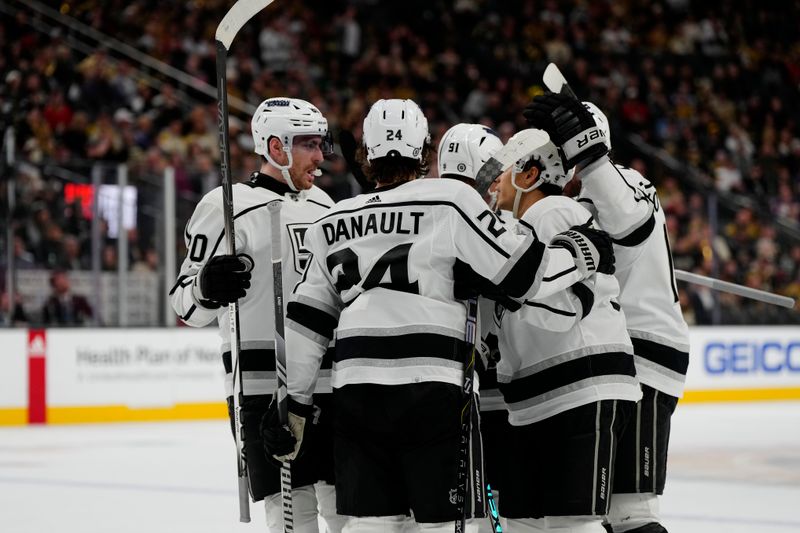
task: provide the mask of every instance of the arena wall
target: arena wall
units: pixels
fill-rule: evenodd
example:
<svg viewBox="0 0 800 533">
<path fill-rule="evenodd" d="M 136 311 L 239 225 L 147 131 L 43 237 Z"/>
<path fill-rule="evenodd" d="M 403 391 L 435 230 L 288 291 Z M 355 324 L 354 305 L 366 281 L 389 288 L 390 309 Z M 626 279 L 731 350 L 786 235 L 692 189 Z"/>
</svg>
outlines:
<svg viewBox="0 0 800 533">
<path fill-rule="evenodd" d="M 164 328 L 101 328 L 41 329 L 8 329 L 0 331 L 0 425 L 49 424 L 205 419 L 223 418 L 227 415 L 224 400 L 224 374 L 218 353 L 220 341 L 216 329 Z M 700 327 L 691 329 L 691 356 L 684 402 L 720 402 L 800 399 L 800 327 Z"/>
</svg>

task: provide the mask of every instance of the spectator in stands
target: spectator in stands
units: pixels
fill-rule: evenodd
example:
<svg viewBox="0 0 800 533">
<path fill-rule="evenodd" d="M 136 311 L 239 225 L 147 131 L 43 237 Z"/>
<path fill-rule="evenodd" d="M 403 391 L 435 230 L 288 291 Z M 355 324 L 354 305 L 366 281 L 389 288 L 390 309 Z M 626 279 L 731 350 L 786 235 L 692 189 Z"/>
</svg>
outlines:
<svg viewBox="0 0 800 533">
<path fill-rule="evenodd" d="M 103 271 L 112 272 L 116 272 L 118 268 L 118 264 L 117 247 L 115 243 L 108 243 L 103 246 L 101 254 L 101 267 Z"/>
<path fill-rule="evenodd" d="M 66 271 L 58 269 L 53 271 L 50 277 L 50 283 L 52 290 L 42 309 L 42 321 L 45 326 L 79 326 L 92 324 L 94 320 L 94 315 L 92 307 L 84 296 L 72 293 L 69 276 Z"/>
<path fill-rule="evenodd" d="M 16 235 L 13 242 L 14 248 L 14 268 L 18 270 L 28 270 L 37 268 L 35 257 L 26 247 L 24 239 L 20 236 Z"/>
<path fill-rule="evenodd" d="M 131 270 L 134 272 L 158 272 L 158 265 L 159 261 L 157 252 L 154 248 L 150 247 L 144 251 L 143 256 L 132 264 Z"/>
<path fill-rule="evenodd" d="M 797 89 L 800 79 L 798 63 L 800 3 L 784 3 L 779 10 L 768 3 L 755 4 L 745 14 L 733 0 L 708 4 L 680 1 L 646 3 L 530 1 L 504 2 L 407 0 L 398 3 L 367 0 L 318 3 L 312 11 L 293 5 L 243 27 L 230 60 L 230 93 L 252 102 L 277 93 L 302 97 L 319 104 L 332 126 L 352 130 L 358 138 L 366 100 L 410 96 L 422 103 L 434 139 L 453 122 L 479 122 L 495 129 L 505 139 L 520 128 L 519 110 L 541 86 L 540 75 L 549 60 L 557 60 L 579 94 L 604 108 L 621 140 L 633 134 L 699 171 L 700 187 L 680 168 L 654 168 L 654 159 L 620 141 L 614 159 L 634 167 L 633 158 L 644 158 L 668 214 L 676 266 L 702 272 L 706 255 L 720 248 L 720 237 L 708 239 L 707 208 L 694 202 L 693 193 L 720 189 L 718 232 L 733 251 L 728 279 L 743 283 L 751 269 L 762 273 L 762 285 L 773 291 L 798 291 L 800 280 L 785 267 L 765 276 L 758 258 L 767 245 L 757 242 L 767 222 L 776 224 L 774 263 L 789 264 L 796 241 L 788 241 L 782 225 L 800 223 L 800 108 Z M 41 33 L 0 12 L 0 105 L 0 117 L 13 116 L 21 160 L 41 164 L 54 161 L 86 177 L 90 173 L 78 161 L 91 157 L 130 163 L 132 180 L 137 166 L 156 184 L 168 164 L 175 169 L 178 197 L 190 198 L 219 183 L 215 103 L 186 85 L 150 85 L 130 61 L 99 49 L 87 56 L 70 49 L 61 37 Z M 215 79 L 215 58 L 202 21 L 219 20 L 227 6 L 218 2 L 178 2 L 154 19 L 148 0 L 129 0 L 122 15 L 115 2 L 73 4 L 68 14 L 204 81 Z M 252 150 L 241 142 L 250 137 L 246 127 L 239 128 L 233 105 L 231 109 L 231 175 L 245 175 Z M 20 186 L 18 207 L 40 201 L 56 178 L 44 175 Z M 38 253 L 49 220 L 31 221 L 35 213 L 19 211 L 29 249 Z M 348 194 L 339 167 L 335 163 L 319 183 L 337 198 Z M 730 197 L 747 197 L 754 207 L 749 214 L 740 214 Z M 83 241 L 89 234 L 64 225 L 61 213 L 54 213 L 51 220 Z M 122 107 L 132 114 L 112 122 L 111 115 Z M 81 260 L 88 261 L 88 245 Z"/>
<path fill-rule="evenodd" d="M 0 294 L 0 327 L 6 326 L 10 326 L 14 327 L 27 325 L 30 321 L 26 312 L 22 304 L 22 299 L 20 293 L 15 293 L 15 302 L 13 314 L 10 318 L 9 315 L 9 299 L 7 291 L 3 290 Z"/>
<path fill-rule="evenodd" d="M 64 236 L 61 245 L 61 254 L 58 267 L 67 270 L 82 270 L 88 268 L 88 264 L 82 259 L 80 241 L 76 236 L 68 234 Z"/>
</svg>

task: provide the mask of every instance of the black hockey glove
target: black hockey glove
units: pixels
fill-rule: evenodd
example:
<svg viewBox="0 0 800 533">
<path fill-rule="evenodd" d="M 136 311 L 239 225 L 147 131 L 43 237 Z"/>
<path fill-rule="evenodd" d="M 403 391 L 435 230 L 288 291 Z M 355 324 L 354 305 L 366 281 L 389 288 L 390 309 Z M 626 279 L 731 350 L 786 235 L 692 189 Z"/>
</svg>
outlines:
<svg viewBox="0 0 800 533">
<path fill-rule="evenodd" d="M 542 129 L 548 133 L 552 141 L 559 149 L 565 169 L 570 169 L 579 164 L 586 165 L 604 156 L 609 152 L 603 130 L 597 125 L 590 111 L 578 100 L 563 94 L 550 93 L 535 97 L 522 112 L 530 127 Z"/>
<path fill-rule="evenodd" d="M 288 425 L 281 425 L 278 414 L 277 401 L 274 397 L 272 402 L 261 420 L 260 429 L 267 457 L 273 457 L 279 461 L 291 461 L 297 458 L 302 452 L 302 442 L 308 427 L 312 424 L 311 420 L 315 406 L 302 404 L 289 399 Z"/>
<path fill-rule="evenodd" d="M 218 307 L 223 304 L 227 305 L 246 295 L 246 289 L 250 288 L 252 261 L 245 256 L 222 255 L 212 257 L 201 270 L 199 274 L 200 301 L 207 307 L 213 307 L 207 303 L 211 302 Z"/>
<path fill-rule="evenodd" d="M 587 225 L 572 226 L 569 230 L 554 236 L 550 243 L 551 246 L 562 247 L 570 251 L 575 259 L 576 266 L 585 279 L 595 273 L 613 274 L 615 270 L 613 244 L 612 240 L 606 232 L 592 228 Z"/>
<path fill-rule="evenodd" d="M 356 154 L 358 146 L 357 142 L 353 134 L 348 130 L 341 130 L 339 134 L 339 144 L 344 158 L 350 171 L 363 190 L 366 191 L 373 189 L 374 185 L 368 181 L 362 169 L 361 164 L 357 161 Z"/>
<path fill-rule="evenodd" d="M 521 306 L 521 304 L 507 295 L 504 291 L 485 278 L 476 273 L 467 263 L 457 259 L 453 268 L 454 284 L 454 295 L 455 299 L 466 300 L 472 297 L 482 296 L 490 299 L 502 305 L 507 309 L 511 311 L 517 311 Z"/>
</svg>

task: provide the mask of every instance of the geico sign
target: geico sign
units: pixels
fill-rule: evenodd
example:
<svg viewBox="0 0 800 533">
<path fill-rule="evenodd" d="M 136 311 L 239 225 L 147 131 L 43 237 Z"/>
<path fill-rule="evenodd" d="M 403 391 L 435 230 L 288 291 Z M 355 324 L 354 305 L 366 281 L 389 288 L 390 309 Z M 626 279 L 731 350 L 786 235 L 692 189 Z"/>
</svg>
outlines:
<svg viewBox="0 0 800 533">
<path fill-rule="evenodd" d="M 706 342 L 703 357 L 705 371 L 711 374 L 736 373 L 778 373 L 783 372 L 800 373 L 800 339 L 791 341 L 768 341 L 748 342 L 744 341 L 730 342 Z"/>
</svg>

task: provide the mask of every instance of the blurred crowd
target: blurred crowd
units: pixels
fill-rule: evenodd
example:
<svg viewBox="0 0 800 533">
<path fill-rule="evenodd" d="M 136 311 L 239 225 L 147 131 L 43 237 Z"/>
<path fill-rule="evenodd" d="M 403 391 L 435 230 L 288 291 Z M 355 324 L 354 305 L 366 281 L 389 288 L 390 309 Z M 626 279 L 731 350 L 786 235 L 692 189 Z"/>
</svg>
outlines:
<svg viewBox="0 0 800 533">
<path fill-rule="evenodd" d="M 558 63 L 581 97 L 595 102 L 610 117 L 616 161 L 636 167 L 656 183 L 666 212 L 676 267 L 800 298 L 800 241 L 784 232 L 781 225 L 800 227 L 800 37 L 797 31 L 798 3 L 774 4 L 728 0 L 712 3 L 684 0 L 629 1 L 481 0 L 379 2 L 375 0 L 335 0 L 308 5 L 276 2 L 238 34 L 228 63 L 229 93 L 253 105 L 270 96 L 287 95 L 309 99 L 325 113 L 333 130 L 349 129 L 357 136 L 369 105 L 378 98 L 405 97 L 417 100 L 428 116 L 434 144 L 454 122 L 480 122 L 496 129 L 504 140 L 525 125 L 520 112 L 531 97 L 542 91 L 541 74 L 549 61 Z M 85 56 L 70 48 L 66 32 L 37 33 L 30 24 L 30 14 L 0 15 L 0 119 L 16 128 L 18 153 L 14 249 L 17 268 L 88 269 L 90 230 L 78 201 L 65 200 L 63 175 L 51 175 L 47 169 L 54 165 L 87 177 L 92 162 L 128 163 L 132 184 L 143 188 L 155 186 L 168 165 L 175 169 L 178 194 L 190 207 L 179 212 L 181 228 L 197 198 L 218 184 L 217 110 L 214 99 L 148 71 L 111 50 L 99 49 Z M 86 0 L 60 3 L 61 12 L 213 86 L 215 82 L 214 30 L 231 1 Z M 709 291 L 683 285 L 682 302 L 690 323 L 796 323 L 797 313 L 723 296 L 717 308 Z M 233 176 L 243 179 L 256 168 L 247 114 L 233 109 L 231 120 Z M 154 228 L 142 223 L 131 235 L 131 266 L 157 270 L 159 257 Z M 341 157 L 333 157 L 318 183 L 337 200 L 359 192 Z M 640 153 L 627 141 L 632 134 L 700 172 L 699 182 Z M 103 234 L 103 269 L 116 269 L 114 238 Z M 714 226 L 709 223 L 708 202 L 714 192 L 723 199 Z M 0 206 L 7 203 L 3 186 Z"/>
</svg>

